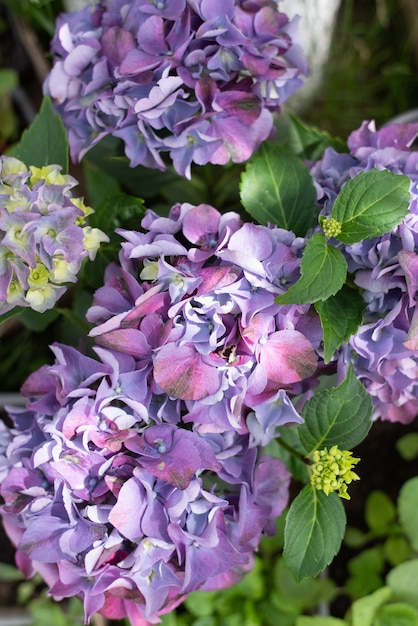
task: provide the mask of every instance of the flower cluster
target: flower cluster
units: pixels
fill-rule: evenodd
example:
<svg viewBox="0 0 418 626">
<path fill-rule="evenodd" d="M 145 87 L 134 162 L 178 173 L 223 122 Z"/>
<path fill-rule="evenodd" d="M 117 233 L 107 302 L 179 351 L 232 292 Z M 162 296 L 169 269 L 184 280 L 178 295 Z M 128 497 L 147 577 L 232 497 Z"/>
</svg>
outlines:
<svg viewBox="0 0 418 626">
<path fill-rule="evenodd" d="M 112 618 L 128 616 L 134 626 L 157 623 L 160 615 L 173 609 L 193 590 L 223 588 L 249 570 L 262 533 L 274 534 L 275 520 L 287 505 L 290 474 L 281 460 L 261 454 L 259 449 L 277 436 L 280 425 L 303 422 L 290 397 L 310 392 L 321 369 L 320 348 L 322 334 L 319 320 L 309 306 L 278 306 L 273 299 L 297 279 L 304 240 L 281 228 L 242 223 L 237 213 L 221 214 L 210 205 L 175 205 L 165 219 L 148 210 L 141 223 L 146 232 L 120 231 L 123 238 L 119 264 L 111 264 L 88 312 L 97 358 L 82 355 L 74 348 L 54 343 L 55 364 L 43 367 L 28 378 L 21 391 L 29 399 L 25 410 L 8 410 L 15 424 L 0 462 L 2 513 L 6 531 L 17 548 L 17 563 L 27 576 L 40 571 L 55 598 L 77 595 L 84 600 L 86 619 L 98 611 Z"/>
<path fill-rule="evenodd" d="M 418 134 L 418 124 L 390 125 L 377 131 L 373 122 L 364 122 L 358 130 L 352 133 L 348 140 L 349 154 L 340 154 L 328 147 L 321 160 L 313 165 L 311 171 L 317 187 L 318 201 L 322 206 L 322 223 L 327 226 L 335 198 L 347 180 L 356 176 L 359 172 L 377 168 L 407 175 L 410 180 L 410 206 L 409 213 L 402 223 L 391 232 L 383 236 L 348 245 L 342 246 L 354 283 L 362 293 L 366 307 L 363 323 L 351 340 L 341 351 L 340 363 L 344 369 L 348 361 L 352 362 L 357 376 L 365 385 L 374 402 L 374 417 L 406 423 L 414 419 L 418 412 L 418 312 L 417 308 L 418 244 L 418 152 L 410 148 Z"/>
<path fill-rule="evenodd" d="M 45 92 L 50 94 L 68 131 L 72 158 L 78 160 L 107 134 L 122 139 L 131 167 L 139 164 L 152 168 L 166 169 L 162 154 L 168 154 L 175 168 L 180 174 L 190 177 L 191 164 L 239 162 L 248 159 L 273 130 L 272 111 L 279 111 L 282 104 L 302 83 L 300 75 L 307 72 L 297 33 L 298 19 L 290 19 L 278 10 L 277 0 L 137 0 L 129 3 L 122 0 L 103 0 L 96 5 L 59 18 L 52 46 L 54 65 L 45 83 Z"/>
<path fill-rule="evenodd" d="M 281 460 L 266 456 L 257 459 L 257 448 L 251 445 L 250 437 L 233 430 L 198 433 L 181 421 L 176 422 L 168 410 L 149 411 L 142 401 L 147 380 L 132 356 L 97 348 L 98 360 L 82 355 L 72 348 L 55 343 L 56 363 L 36 371 L 23 386 L 23 393 L 31 398 L 25 409 L 9 411 L 16 427 L 2 439 L 5 446 L 1 460 L 1 495 L 4 501 L 2 512 L 4 528 L 17 549 L 16 562 L 27 577 L 39 572 L 50 587 L 50 593 L 55 599 L 77 596 L 84 601 L 86 622 L 96 611 L 113 618 L 128 617 L 134 626 L 159 623 L 158 615 L 173 610 L 192 590 L 221 588 L 235 582 L 252 567 L 252 558 L 263 532 L 274 534 L 275 520 L 287 505 L 290 474 Z"/>
<path fill-rule="evenodd" d="M 300 257 L 306 241 L 285 230 L 242 222 L 234 212 L 221 214 L 212 206 L 204 204 L 195 206 L 186 203 L 173 206 L 166 219 L 148 210 L 141 224 L 148 232 L 118 231 L 125 239 L 120 255 L 120 264 L 108 267 L 104 286 L 97 291 L 86 318 L 96 325 L 90 333 L 99 345 L 134 356 L 146 382 L 143 401 L 151 411 L 163 411 L 167 419 L 177 421 L 186 404 L 187 412 L 186 420 L 201 432 L 222 432 L 231 428 L 243 434 L 250 432 L 255 445 L 268 443 L 281 423 L 300 420 L 288 398 L 310 390 L 321 369 L 320 355 L 322 334 L 319 318 L 309 305 L 278 306 L 274 299 L 299 278 Z"/>
<path fill-rule="evenodd" d="M 57 300 L 66 290 L 65 283 L 76 282 L 83 258 L 88 257 L 93 260 L 101 242 L 108 241 L 108 237 L 98 229 L 86 225 L 86 216 L 93 211 L 84 205 L 82 199 L 72 197 L 71 189 L 78 183 L 72 176 L 61 174 L 58 164 L 41 168 L 33 167 L 28 168 L 19 160 L 9 156 L 0 156 L 0 315 L 18 306 L 29 307 L 39 312 L 52 308 Z"/>
<path fill-rule="evenodd" d="M 352 452 L 340 449 L 335 445 L 329 449 L 325 448 L 313 451 L 313 463 L 311 466 L 311 484 L 318 490 L 323 490 L 326 496 L 333 492 L 337 492 L 338 496 L 345 499 L 350 499 L 347 490 L 348 485 L 355 480 L 359 480 L 359 476 L 351 470 L 361 459 L 352 457 Z"/>
</svg>

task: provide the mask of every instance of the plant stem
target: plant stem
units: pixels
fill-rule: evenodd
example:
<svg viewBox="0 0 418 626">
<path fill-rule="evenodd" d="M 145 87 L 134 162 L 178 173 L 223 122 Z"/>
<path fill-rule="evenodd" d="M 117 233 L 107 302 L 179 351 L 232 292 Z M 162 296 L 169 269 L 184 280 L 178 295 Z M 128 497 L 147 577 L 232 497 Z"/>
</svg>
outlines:
<svg viewBox="0 0 418 626">
<path fill-rule="evenodd" d="M 293 456 L 307 465 L 310 465 L 310 461 L 301 453 L 296 450 L 284 440 L 280 436 L 277 440 L 278 443 Z"/>
</svg>

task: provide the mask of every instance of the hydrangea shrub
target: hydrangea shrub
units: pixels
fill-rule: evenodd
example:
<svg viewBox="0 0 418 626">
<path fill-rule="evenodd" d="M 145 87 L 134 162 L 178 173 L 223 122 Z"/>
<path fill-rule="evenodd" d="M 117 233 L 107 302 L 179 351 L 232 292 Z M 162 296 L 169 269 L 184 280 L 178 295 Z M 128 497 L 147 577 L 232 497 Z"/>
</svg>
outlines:
<svg viewBox="0 0 418 626">
<path fill-rule="evenodd" d="M 348 138 L 348 152 L 338 153 L 330 141 L 320 157 L 303 163 L 296 155 L 266 140 L 272 137 L 276 112 L 299 85 L 306 68 L 297 33 L 297 19 L 289 20 L 275 0 L 103 0 L 82 10 L 60 16 L 52 44 L 53 66 L 44 86 L 48 106 L 20 147 L 22 158 L 0 157 L 0 314 L 25 305 L 43 313 L 76 279 L 84 257 L 93 258 L 107 235 L 85 223 L 91 210 L 71 194 L 77 180 L 46 162 L 60 129 L 55 120 L 45 146 L 42 142 L 43 124 L 50 119 L 50 96 L 67 129 L 72 158 L 77 162 L 108 134 L 121 140 L 131 165 L 164 170 L 171 163 L 180 175 L 191 178 L 191 166 L 249 161 L 241 178 L 241 202 L 253 221 L 227 209 L 222 212 L 210 204 L 178 201 L 165 216 L 149 208 L 136 228 L 123 225 L 115 231 L 122 241 L 86 314 L 93 348 L 88 354 L 57 340 L 51 346 L 55 361 L 33 372 L 22 386 L 26 407 L 8 409 L 11 427 L 1 423 L 0 470 L 1 513 L 5 530 L 16 549 L 16 562 L 27 577 L 40 572 L 55 600 L 76 596 L 83 600 L 86 624 L 96 612 L 111 619 L 128 618 L 133 626 L 152 626 L 196 590 L 223 589 L 250 572 L 262 536 L 275 534 L 276 522 L 288 505 L 292 474 L 304 483 L 286 511 L 283 560 L 297 580 L 320 573 L 339 550 L 346 526 L 342 499 L 349 499 L 348 486 L 360 476 L 352 470 L 359 460 L 351 451 L 366 437 L 374 419 L 409 422 L 418 414 L 417 271 L 417 153 L 413 150 L 418 124 L 396 125 L 378 130 L 367 121 Z M 24 165 L 38 137 L 41 144 L 34 167 Z M 111 200 L 104 206 L 116 212 L 112 224 L 124 224 L 119 205 Z"/>
</svg>

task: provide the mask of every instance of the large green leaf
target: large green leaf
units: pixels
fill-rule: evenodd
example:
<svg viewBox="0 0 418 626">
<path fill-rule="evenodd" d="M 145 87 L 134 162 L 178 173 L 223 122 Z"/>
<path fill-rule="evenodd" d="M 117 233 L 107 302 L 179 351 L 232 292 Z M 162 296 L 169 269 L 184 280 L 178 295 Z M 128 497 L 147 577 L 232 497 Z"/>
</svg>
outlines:
<svg viewBox="0 0 418 626">
<path fill-rule="evenodd" d="M 306 577 L 318 575 L 332 560 L 340 548 L 345 529 L 346 521 L 345 511 L 340 498 L 334 493 L 327 495 L 322 491 L 317 490 L 310 483 L 305 486 L 292 503 L 287 514 L 285 530 L 285 542 L 283 556 L 286 565 L 292 573 L 296 580 L 301 580 Z"/>
<path fill-rule="evenodd" d="M 242 204 L 249 214 L 261 224 L 273 223 L 282 228 L 292 231 L 297 235 L 303 236 L 312 224 L 315 213 L 316 194 L 311 175 L 300 159 L 290 152 L 276 145 L 265 143 L 260 149 L 250 160 L 241 176 L 240 192 Z"/>
<path fill-rule="evenodd" d="M 365 306 L 364 300 L 358 291 L 344 285 L 340 291 L 326 300 L 315 302 L 315 308 L 320 317 L 321 323 L 323 329 L 324 355 L 324 359 L 325 363 L 329 362 L 336 350 L 354 334 L 361 323 Z"/>
<path fill-rule="evenodd" d="M 299 427 L 299 435 L 300 441 L 307 455 L 311 454 L 315 450 L 338 445 L 340 449 L 350 450 L 361 442 L 370 430 L 371 425 L 372 405 L 371 400 L 362 383 L 357 378 L 351 365 L 347 376 L 339 386 L 322 390 L 311 397 L 303 407 L 302 414 L 305 421 Z"/>
<path fill-rule="evenodd" d="M 66 174 L 68 171 L 68 146 L 66 133 L 60 117 L 55 114 L 50 98 L 45 95 L 39 112 L 30 126 L 24 131 L 20 143 L 13 149 L 13 155 L 28 166 L 33 165 L 37 167 L 42 167 L 48 165 L 57 164 L 62 166 L 62 173 Z"/>
<path fill-rule="evenodd" d="M 297 304 L 314 303 L 320 300 L 324 300 L 336 294 L 342 287 L 345 281 L 347 272 L 347 263 L 341 251 L 327 243 L 325 237 L 318 233 L 308 240 L 302 258 L 300 267 L 301 275 L 300 279 L 283 294 L 276 298 L 276 302 L 280 304 Z"/>
<path fill-rule="evenodd" d="M 410 200 L 409 189 L 410 182 L 407 176 L 396 174 L 387 170 L 372 169 L 366 172 L 362 172 L 347 182 L 337 197 L 332 210 L 332 218 L 340 223 L 341 231 L 338 235 L 338 239 L 347 244 L 353 243 L 379 236 L 389 232 L 403 220 L 408 213 Z"/>
</svg>

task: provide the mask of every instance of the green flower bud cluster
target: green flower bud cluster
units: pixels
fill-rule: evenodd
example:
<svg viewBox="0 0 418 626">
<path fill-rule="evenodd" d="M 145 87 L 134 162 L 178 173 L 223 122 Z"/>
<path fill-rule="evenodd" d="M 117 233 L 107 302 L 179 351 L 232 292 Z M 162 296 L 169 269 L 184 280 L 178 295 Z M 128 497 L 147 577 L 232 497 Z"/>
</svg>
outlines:
<svg viewBox="0 0 418 626">
<path fill-rule="evenodd" d="M 341 233 L 341 223 L 333 218 L 325 218 L 321 221 L 321 225 L 325 235 L 327 238 L 336 237 Z"/>
<path fill-rule="evenodd" d="M 353 480 L 359 480 L 359 476 L 351 470 L 361 459 L 352 457 L 352 452 L 344 450 L 340 450 L 336 444 L 329 449 L 325 448 L 314 451 L 312 456 L 313 462 L 310 467 L 311 473 L 311 482 L 316 489 L 323 490 L 327 496 L 332 492 L 336 492 L 342 499 L 351 499 L 347 492 L 347 487 Z"/>
</svg>

